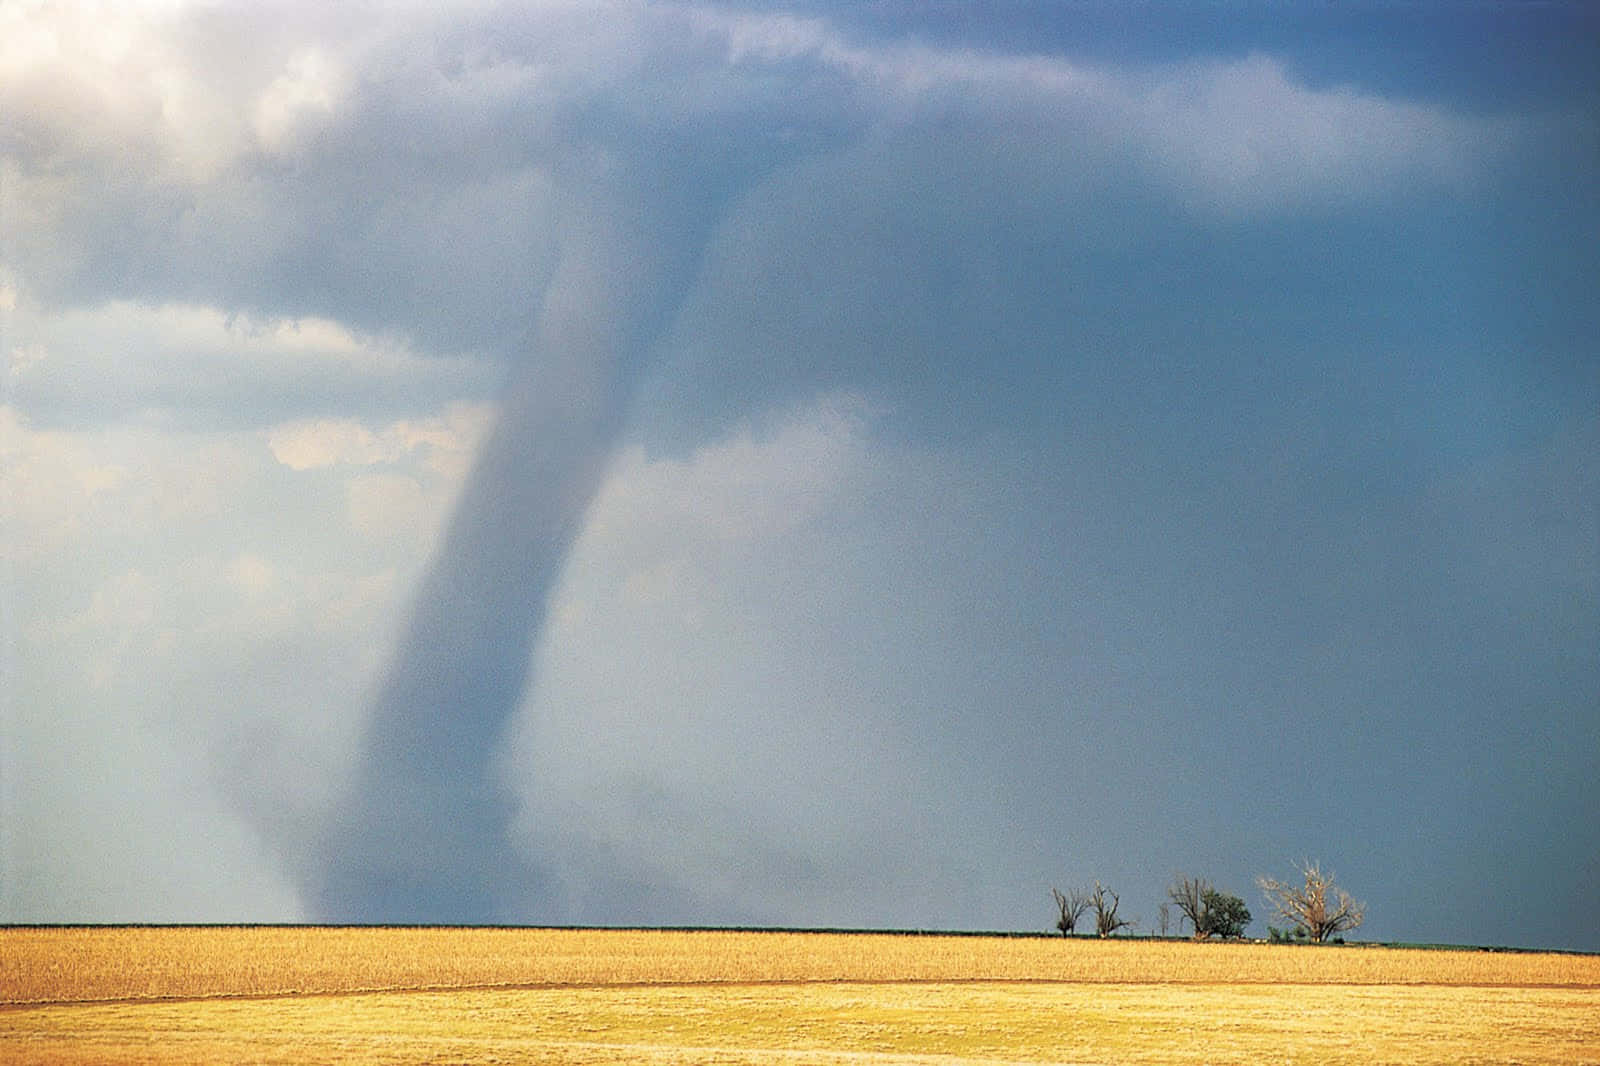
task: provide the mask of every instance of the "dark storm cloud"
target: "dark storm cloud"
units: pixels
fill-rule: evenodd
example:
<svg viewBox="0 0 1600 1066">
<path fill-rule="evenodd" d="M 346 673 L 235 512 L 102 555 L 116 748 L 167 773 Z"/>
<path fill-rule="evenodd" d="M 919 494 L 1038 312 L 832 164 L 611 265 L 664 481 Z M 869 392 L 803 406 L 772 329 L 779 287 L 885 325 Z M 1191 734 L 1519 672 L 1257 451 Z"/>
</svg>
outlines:
<svg viewBox="0 0 1600 1066">
<path fill-rule="evenodd" d="M 728 199 L 797 147 L 766 144 L 740 108 L 759 103 L 735 93 L 707 120 L 691 97 L 687 113 L 654 114 L 653 96 L 612 101 L 602 86 L 563 130 L 559 151 L 545 148 L 556 187 L 557 268 L 541 297 L 528 349 L 502 400 L 501 421 L 486 443 L 417 601 L 414 616 L 378 697 L 356 773 L 309 880 L 315 913 L 330 920 L 487 922 L 525 916 L 527 876 L 507 876 L 510 804 L 490 769 L 507 723 L 521 698 L 528 664 L 553 584 L 609 459 L 643 355 L 675 308 L 699 264 L 701 247 Z M 788 140 L 803 143 L 815 134 L 790 122 Z"/>
<path fill-rule="evenodd" d="M 1054 55 L 1057 37 L 905 33 L 893 18 L 855 35 L 815 19 L 620 5 L 595 9 L 450 11 L 374 22 L 310 13 L 273 30 L 236 11 L 172 19 L 145 42 L 183 80 L 130 77 L 123 122 L 83 120 L 111 108 L 91 64 L 8 83 L 29 119 L 6 144 L 17 220 L 3 264 L 44 338 L 70 338 L 60 315 L 107 300 L 329 320 L 353 336 L 400 337 L 408 358 L 462 355 L 508 375 L 501 413 L 417 594 L 376 696 L 319 849 L 280 843 L 314 914 L 346 919 L 1043 925 L 1051 881 L 1108 879 L 1151 901 L 1174 868 L 1199 870 L 1235 891 L 1311 852 L 1372 903 L 1373 935 L 1572 944 L 1594 846 L 1597 590 L 1592 245 L 1592 121 L 1542 105 L 1532 117 L 1380 92 L 1384 78 L 1304 75 L 1310 56 L 1200 41 L 1138 57 Z M 54 391 L 15 392 L 29 405 L 109 381 L 108 416 L 139 409 L 168 386 L 149 358 L 148 380 L 62 370 Z M 326 408 L 283 397 L 247 426 L 384 404 L 353 386 Z M 147 616 L 148 579 L 104 600 L 106 624 Z M 1477 914 L 1436 902 L 1487 866 L 1508 871 L 1479 892 Z M 1550 912 L 1513 930 L 1488 914 L 1534 892 Z M 204 387 L 162 401 L 180 423 Z M 451 387 L 408 363 L 393 378 Z"/>
</svg>

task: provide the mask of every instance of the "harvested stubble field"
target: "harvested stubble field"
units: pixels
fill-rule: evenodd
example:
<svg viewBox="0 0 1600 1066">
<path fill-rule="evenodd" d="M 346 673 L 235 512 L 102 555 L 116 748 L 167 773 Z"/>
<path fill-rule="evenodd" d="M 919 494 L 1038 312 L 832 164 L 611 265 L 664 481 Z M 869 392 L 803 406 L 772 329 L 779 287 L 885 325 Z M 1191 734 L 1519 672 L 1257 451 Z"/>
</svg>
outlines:
<svg viewBox="0 0 1600 1066">
<path fill-rule="evenodd" d="M 1114 940 L 802 933 L 484 929 L 180 928 L 0 928 L 0 1060 L 9 1063 L 818 1063 L 1600 1063 L 1600 957 Z"/>
</svg>

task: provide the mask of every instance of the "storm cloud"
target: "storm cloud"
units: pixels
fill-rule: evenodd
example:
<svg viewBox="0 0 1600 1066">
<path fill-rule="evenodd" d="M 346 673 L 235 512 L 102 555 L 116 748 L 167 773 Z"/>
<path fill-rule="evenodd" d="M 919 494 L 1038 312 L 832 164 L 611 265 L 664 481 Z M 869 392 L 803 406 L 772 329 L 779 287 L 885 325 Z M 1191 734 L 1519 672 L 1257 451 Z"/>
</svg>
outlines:
<svg viewBox="0 0 1600 1066">
<path fill-rule="evenodd" d="M 1200 871 L 1234 892 L 1304 856 L 1322 859 L 1369 905 L 1371 936 L 1595 946 L 1577 930 L 1593 870 L 1600 725 L 1600 440 L 1593 202 L 1593 74 L 1551 75 L 1546 93 L 1408 92 L 1402 68 L 1273 36 L 1149 40 L 1135 57 L 1026 5 L 985 33 L 884 15 L 617 3 L 373 12 L 178 6 L 15 13 L 0 49 L 4 208 L 6 633 L 2 918 L 9 920 L 269 920 L 748 923 L 1029 928 L 1048 924 L 1049 885 L 1101 878 L 1148 914 L 1175 869 Z M 1464 85 L 1480 49 L 1400 34 Z M 1530 925 L 1504 920 L 1530 893 L 1549 905 Z"/>
</svg>

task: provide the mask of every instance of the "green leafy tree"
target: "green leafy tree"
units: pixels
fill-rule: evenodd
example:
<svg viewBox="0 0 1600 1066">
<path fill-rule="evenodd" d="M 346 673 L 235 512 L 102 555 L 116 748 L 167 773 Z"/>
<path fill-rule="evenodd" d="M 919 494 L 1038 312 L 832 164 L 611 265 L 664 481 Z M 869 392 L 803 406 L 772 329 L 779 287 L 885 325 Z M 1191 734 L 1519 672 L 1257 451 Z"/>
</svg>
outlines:
<svg viewBox="0 0 1600 1066">
<path fill-rule="evenodd" d="M 1208 888 L 1203 895 L 1203 928 L 1206 934 L 1226 939 L 1243 937 L 1245 928 L 1253 918 L 1242 898 Z"/>
<path fill-rule="evenodd" d="M 1242 898 L 1216 890 L 1205 878 L 1179 875 L 1168 889 L 1169 900 L 1180 912 L 1180 930 L 1183 922 L 1189 922 L 1194 939 L 1200 940 L 1211 937 L 1234 938 L 1243 936 L 1244 927 L 1251 921 L 1251 916 Z"/>
</svg>

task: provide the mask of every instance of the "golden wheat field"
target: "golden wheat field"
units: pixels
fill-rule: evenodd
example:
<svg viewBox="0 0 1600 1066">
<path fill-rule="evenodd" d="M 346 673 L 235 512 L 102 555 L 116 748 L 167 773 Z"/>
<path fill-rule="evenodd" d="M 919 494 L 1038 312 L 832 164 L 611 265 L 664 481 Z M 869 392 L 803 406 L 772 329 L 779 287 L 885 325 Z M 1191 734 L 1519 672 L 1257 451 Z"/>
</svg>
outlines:
<svg viewBox="0 0 1600 1066">
<path fill-rule="evenodd" d="M 1073 939 L 699 931 L 138 927 L 0 929 L 0 1061 L 8 1063 L 714 1063 L 718 1064 L 1107 1063 L 1600 1063 L 1600 956 Z"/>
</svg>

